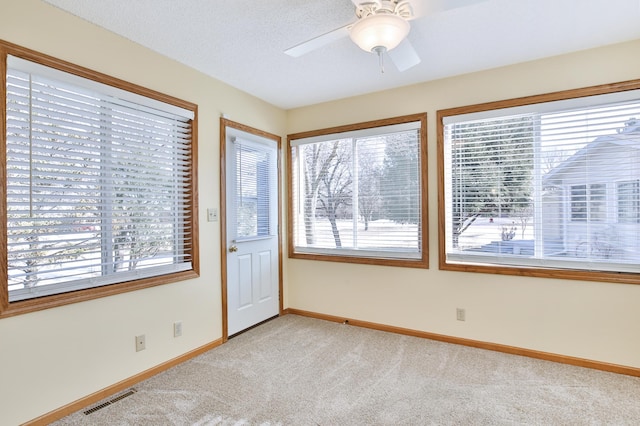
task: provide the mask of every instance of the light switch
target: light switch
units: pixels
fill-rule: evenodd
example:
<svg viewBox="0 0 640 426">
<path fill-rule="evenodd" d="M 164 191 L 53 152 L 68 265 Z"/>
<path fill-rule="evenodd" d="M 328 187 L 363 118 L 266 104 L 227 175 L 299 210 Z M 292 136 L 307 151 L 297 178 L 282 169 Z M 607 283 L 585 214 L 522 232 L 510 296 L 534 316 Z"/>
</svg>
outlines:
<svg viewBox="0 0 640 426">
<path fill-rule="evenodd" d="M 208 208 L 207 211 L 207 218 L 208 222 L 214 222 L 218 221 L 218 209 L 216 208 Z"/>
</svg>

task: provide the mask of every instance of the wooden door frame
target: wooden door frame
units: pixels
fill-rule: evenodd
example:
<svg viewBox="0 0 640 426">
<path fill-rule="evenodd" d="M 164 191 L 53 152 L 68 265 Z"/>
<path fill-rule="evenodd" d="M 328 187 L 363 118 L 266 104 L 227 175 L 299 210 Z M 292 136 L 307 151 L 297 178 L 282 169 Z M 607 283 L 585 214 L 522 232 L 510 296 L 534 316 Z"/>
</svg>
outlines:
<svg viewBox="0 0 640 426">
<path fill-rule="evenodd" d="M 227 213 L 226 202 L 226 154 L 227 127 L 242 131 L 255 136 L 272 140 L 276 143 L 276 154 L 277 160 L 276 164 L 277 174 L 277 230 L 276 235 L 278 242 L 278 283 L 279 315 L 283 315 L 283 295 L 282 256 L 281 217 L 282 213 L 281 172 L 281 137 L 225 118 L 221 116 L 220 121 L 220 223 L 221 275 L 222 303 L 222 343 L 228 341 L 228 315 L 227 292 L 227 222 L 226 217 Z"/>
</svg>

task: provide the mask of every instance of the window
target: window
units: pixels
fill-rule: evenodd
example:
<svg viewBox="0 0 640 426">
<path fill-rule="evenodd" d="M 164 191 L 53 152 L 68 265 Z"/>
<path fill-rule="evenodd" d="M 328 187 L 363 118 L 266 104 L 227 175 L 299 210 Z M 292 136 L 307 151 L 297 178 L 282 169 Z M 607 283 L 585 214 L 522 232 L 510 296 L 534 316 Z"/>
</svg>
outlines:
<svg viewBox="0 0 640 426">
<path fill-rule="evenodd" d="M 621 223 L 640 223 L 640 180 L 617 182 L 618 210 L 618 221 Z"/>
<path fill-rule="evenodd" d="M 602 221 L 606 219 L 606 184 L 591 184 L 589 185 L 572 185 L 570 190 L 571 198 L 571 221 Z"/>
<path fill-rule="evenodd" d="M 194 200 L 195 177 L 193 166 L 195 143 L 192 137 L 192 126 L 195 119 L 195 106 L 104 76 L 97 80 L 81 77 L 98 75 L 24 49 L 1 44 L 6 56 L 4 99 L 6 106 L 6 134 L 2 135 L 6 191 L 1 202 L 6 219 L 2 231 L 6 245 L 1 314 L 6 315 L 77 301 L 197 276 L 197 251 Z"/>
<path fill-rule="evenodd" d="M 571 221 L 586 221 L 587 219 L 588 206 L 587 201 L 587 185 L 571 185 Z"/>
<path fill-rule="evenodd" d="M 289 214 L 291 221 L 289 236 L 290 257 L 297 258 L 416 267 L 428 267 L 427 251 L 423 243 L 426 232 L 426 114 L 415 115 L 297 134 L 289 135 L 289 188 L 291 200 Z"/>
<path fill-rule="evenodd" d="M 439 111 L 438 161 L 444 176 L 439 184 L 441 228 L 440 243 L 440 269 L 638 283 L 640 279 L 640 208 L 638 189 L 640 174 L 640 86 L 638 81 L 547 95 Z"/>
<path fill-rule="evenodd" d="M 276 203 L 270 200 L 272 183 L 278 179 L 269 172 L 276 169 L 273 163 L 275 154 L 272 148 L 261 144 L 238 139 L 234 141 L 236 171 L 235 194 L 233 210 L 235 214 L 236 234 L 237 239 L 253 239 L 273 235 L 270 217 L 277 217 L 277 213 L 269 210 L 276 207 Z"/>
</svg>

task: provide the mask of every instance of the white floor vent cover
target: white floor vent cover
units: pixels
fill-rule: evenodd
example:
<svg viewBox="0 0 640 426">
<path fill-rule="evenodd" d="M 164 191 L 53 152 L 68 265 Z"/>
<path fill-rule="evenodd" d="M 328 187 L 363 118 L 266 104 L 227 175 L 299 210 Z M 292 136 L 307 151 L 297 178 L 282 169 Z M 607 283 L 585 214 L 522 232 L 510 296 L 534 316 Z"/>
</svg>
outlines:
<svg viewBox="0 0 640 426">
<path fill-rule="evenodd" d="M 137 392 L 133 387 L 127 391 L 117 396 L 116 396 L 109 400 L 101 403 L 83 412 L 86 416 L 119 401 L 136 393 Z"/>
</svg>

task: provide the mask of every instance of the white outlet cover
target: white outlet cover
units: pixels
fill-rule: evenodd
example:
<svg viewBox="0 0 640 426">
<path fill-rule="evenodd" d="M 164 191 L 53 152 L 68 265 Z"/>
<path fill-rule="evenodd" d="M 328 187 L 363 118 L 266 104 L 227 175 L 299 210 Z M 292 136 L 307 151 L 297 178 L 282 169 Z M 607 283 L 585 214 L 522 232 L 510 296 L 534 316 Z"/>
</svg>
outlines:
<svg viewBox="0 0 640 426">
<path fill-rule="evenodd" d="M 136 351 L 141 351 L 145 349 L 146 349 L 146 342 L 145 335 L 140 335 L 135 337 L 136 349 Z"/>
</svg>

